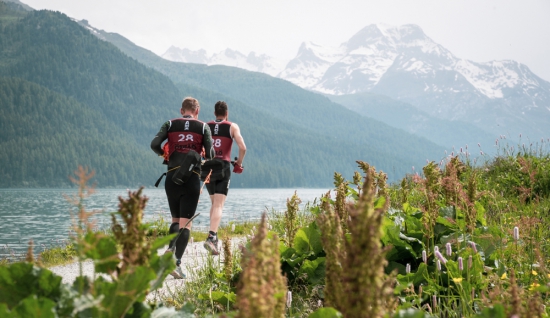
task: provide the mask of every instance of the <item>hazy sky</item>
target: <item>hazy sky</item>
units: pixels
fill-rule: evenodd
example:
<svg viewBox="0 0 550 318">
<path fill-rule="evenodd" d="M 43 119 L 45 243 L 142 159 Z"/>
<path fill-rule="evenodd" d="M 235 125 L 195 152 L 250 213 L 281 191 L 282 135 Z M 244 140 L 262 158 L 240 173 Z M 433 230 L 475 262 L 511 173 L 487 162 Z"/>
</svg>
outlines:
<svg viewBox="0 0 550 318">
<path fill-rule="evenodd" d="M 337 46 L 369 24 L 384 23 L 397 26 L 410 23 L 419 25 L 428 36 L 451 51 L 455 56 L 478 62 L 511 59 L 526 65 L 536 74 L 546 80 L 550 80 L 550 0 L 340 0 L 336 1 L 308 0 L 117 0 L 19 0 L 35 9 L 46 9 L 59 11 L 79 20 L 86 19 L 93 26 L 106 31 L 119 33 L 138 45 L 161 55 L 172 45 L 193 50 L 204 49 L 210 54 L 230 48 L 247 54 L 251 51 L 276 57 L 289 59 L 295 56 L 301 43 L 307 40 L 322 45 Z"/>
</svg>

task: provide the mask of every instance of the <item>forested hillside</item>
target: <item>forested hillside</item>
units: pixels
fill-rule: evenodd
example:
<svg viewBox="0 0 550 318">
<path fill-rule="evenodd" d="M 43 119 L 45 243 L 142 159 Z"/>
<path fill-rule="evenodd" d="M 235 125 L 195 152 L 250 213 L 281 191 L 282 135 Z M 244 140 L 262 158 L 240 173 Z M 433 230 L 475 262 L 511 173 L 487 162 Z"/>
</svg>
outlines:
<svg viewBox="0 0 550 318">
<path fill-rule="evenodd" d="M 48 11 L 37 11 L 24 15 L 20 13 L 11 16 L 3 11 L 0 38 L 0 61 L 2 126 L 1 130 L 3 153 L 0 159 L 0 187 L 54 187 L 68 185 L 68 176 L 80 164 L 94 169 L 99 187 L 152 185 L 165 168 L 149 147 L 150 141 L 165 120 L 179 116 L 178 108 L 184 96 L 195 96 L 201 103 L 201 120 L 213 119 L 213 105 L 218 100 L 226 100 L 230 106 L 230 119 L 240 124 L 248 149 L 244 173 L 233 178 L 232 185 L 244 187 L 330 187 L 334 171 L 341 172 L 349 177 L 356 167 L 355 160 L 368 161 L 389 174 L 391 178 L 400 178 L 415 165 L 420 166 L 427 159 L 439 159 L 443 154 L 442 150 L 433 144 L 380 123 L 363 119 L 341 106 L 319 95 L 305 91 L 287 82 L 264 75 L 223 67 L 204 68 L 178 63 L 163 64 L 170 78 L 126 55 L 110 43 L 100 40 L 80 25 L 61 13 Z M 144 51 L 130 45 L 136 51 Z"/>
<path fill-rule="evenodd" d="M 2 137 L 0 141 L 0 186 L 5 187 L 58 187 L 71 185 L 68 176 L 80 165 L 102 169 L 94 180 L 98 181 L 98 186 L 121 185 L 129 185 L 138 180 L 150 180 L 154 178 L 159 159 L 152 156 L 136 143 L 130 143 L 132 136 L 119 127 L 113 124 L 99 111 L 84 105 L 74 99 L 63 96 L 39 85 L 20 79 L 0 78 L 0 125 L 2 129 Z"/>
</svg>

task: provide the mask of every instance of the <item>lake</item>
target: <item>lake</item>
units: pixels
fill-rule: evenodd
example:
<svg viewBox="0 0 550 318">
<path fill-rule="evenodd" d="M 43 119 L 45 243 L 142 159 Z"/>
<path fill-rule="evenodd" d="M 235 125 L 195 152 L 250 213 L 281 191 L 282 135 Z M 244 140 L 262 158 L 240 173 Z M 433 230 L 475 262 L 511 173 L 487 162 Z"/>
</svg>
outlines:
<svg viewBox="0 0 550 318">
<path fill-rule="evenodd" d="M 66 196 L 73 196 L 77 193 L 77 189 L 0 189 L 0 258 L 13 254 L 20 255 L 26 252 L 29 240 L 33 240 L 36 254 L 46 248 L 61 245 L 67 242 L 72 222 L 71 214 L 75 214 L 78 210 L 67 201 Z M 312 202 L 328 191 L 328 189 L 230 189 L 223 212 L 222 223 L 259 220 L 263 211 L 282 211 L 286 210 L 286 200 L 292 196 L 295 190 L 302 201 L 302 207 L 308 202 Z M 118 210 L 118 196 L 128 198 L 128 189 L 96 189 L 94 194 L 85 200 L 84 204 L 87 211 L 98 211 L 97 218 L 97 227 L 101 229 L 107 228 L 111 225 L 110 213 Z M 144 220 L 151 220 L 162 217 L 169 222 L 171 218 L 165 193 L 163 188 L 143 189 L 143 194 L 149 198 L 144 214 Z M 200 214 L 193 223 L 193 230 L 207 231 L 209 220 L 210 199 L 206 190 L 203 190 L 197 210 Z"/>
</svg>

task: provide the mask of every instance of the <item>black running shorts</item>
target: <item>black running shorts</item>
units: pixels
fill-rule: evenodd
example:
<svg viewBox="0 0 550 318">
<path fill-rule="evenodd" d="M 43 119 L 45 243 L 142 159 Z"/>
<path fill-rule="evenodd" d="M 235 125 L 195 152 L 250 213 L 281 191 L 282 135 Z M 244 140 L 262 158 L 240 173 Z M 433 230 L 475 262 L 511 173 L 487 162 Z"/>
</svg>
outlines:
<svg viewBox="0 0 550 318">
<path fill-rule="evenodd" d="M 181 185 L 177 185 L 172 181 L 172 177 L 176 170 L 167 173 L 165 181 L 165 189 L 171 214 L 173 218 L 185 218 L 189 219 L 195 215 L 200 195 L 200 179 L 198 173 L 192 173 L 188 180 Z"/>
<path fill-rule="evenodd" d="M 230 183 L 231 169 L 229 168 L 224 168 L 225 170 L 223 179 L 214 180 L 210 180 L 210 182 L 206 184 L 206 187 L 208 191 L 209 195 L 220 194 L 226 195 L 227 196 L 229 188 Z"/>
</svg>

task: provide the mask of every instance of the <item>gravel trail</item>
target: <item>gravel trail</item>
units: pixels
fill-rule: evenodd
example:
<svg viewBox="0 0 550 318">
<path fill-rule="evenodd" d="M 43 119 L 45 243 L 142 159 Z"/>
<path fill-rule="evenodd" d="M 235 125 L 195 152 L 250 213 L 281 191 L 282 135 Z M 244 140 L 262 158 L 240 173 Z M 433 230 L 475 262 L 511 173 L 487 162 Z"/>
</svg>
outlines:
<svg viewBox="0 0 550 318">
<path fill-rule="evenodd" d="M 163 282 L 163 286 L 147 295 L 147 301 L 157 302 L 162 300 L 163 296 L 172 294 L 182 287 L 189 278 L 189 274 L 189 270 L 197 269 L 203 266 L 206 262 L 208 256 L 208 252 L 203 246 L 203 242 L 189 243 L 182 258 L 182 270 L 188 277 L 185 279 L 175 279 L 169 274 Z M 62 282 L 66 284 L 72 284 L 80 274 L 80 267 L 78 261 L 73 263 L 49 268 L 53 273 L 62 277 Z M 90 259 L 82 263 L 82 275 L 93 279 L 95 274 L 93 263 Z M 237 245 L 245 239 L 235 237 L 232 241 L 232 249 L 235 249 Z M 221 253 L 219 256 L 213 256 L 215 262 L 224 260 Z M 160 254 L 165 253 L 166 247 L 157 251 Z M 105 278 L 110 279 L 109 275 L 101 274 L 96 275 L 103 275 Z M 221 251 L 221 240 L 220 242 L 220 253 Z"/>
</svg>

